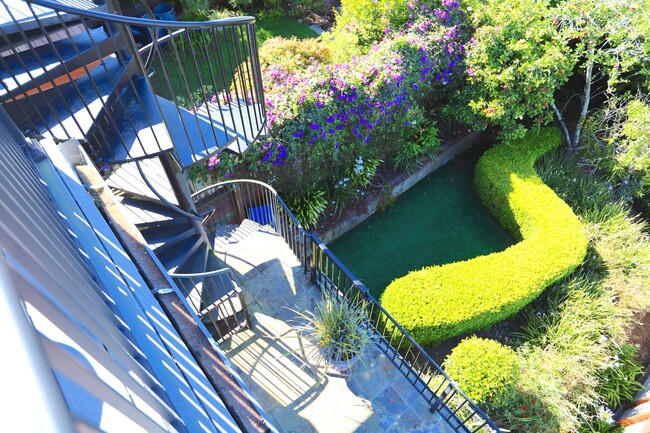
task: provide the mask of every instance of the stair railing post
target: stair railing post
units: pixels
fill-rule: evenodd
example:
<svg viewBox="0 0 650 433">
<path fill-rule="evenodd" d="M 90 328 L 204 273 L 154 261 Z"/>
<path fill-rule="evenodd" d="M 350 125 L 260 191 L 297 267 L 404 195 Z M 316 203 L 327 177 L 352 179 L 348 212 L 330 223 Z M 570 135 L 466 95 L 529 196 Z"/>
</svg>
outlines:
<svg viewBox="0 0 650 433">
<path fill-rule="evenodd" d="M 176 163 L 171 154 L 167 153 L 159 156 L 162 165 L 168 180 L 176 198 L 180 209 L 187 212 L 198 214 L 196 207 L 192 199 L 186 172 L 182 172 Z M 210 248 L 213 248 L 209 241 L 205 228 L 200 220 L 191 220 L 191 222 L 196 231 Z"/>
</svg>

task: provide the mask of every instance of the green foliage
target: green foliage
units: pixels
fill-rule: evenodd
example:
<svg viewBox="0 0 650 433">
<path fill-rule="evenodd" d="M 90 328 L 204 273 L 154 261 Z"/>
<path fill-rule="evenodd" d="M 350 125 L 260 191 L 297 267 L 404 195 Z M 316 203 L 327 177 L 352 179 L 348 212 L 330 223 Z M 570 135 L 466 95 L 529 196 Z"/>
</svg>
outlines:
<svg viewBox="0 0 650 433">
<path fill-rule="evenodd" d="M 611 364 L 605 370 L 600 373 L 600 382 L 597 388 L 598 393 L 609 407 L 616 408 L 620 407 L 622 402 L 633 400 L 636 393 L 643 386 L 635 379 L 644 373 L 644 367 L 635 360 L 638 354 L 637 348 L 632 345 L 626 344 L 619 347 L 618 350 L 610 360 Z"/>
<path fill-rule="evenodd" d="M 332 6 L 330 0 L 293 0 L 288 3 L 288 11 L 289 15 L 299 17 L 306 17 L 311 14 L 328 15 L 332 12 Z"/>
<path fill-rule="evenodd" d="M 316 225 L 317 222 L 324 212 L 327 206 L 327 195 L 325 191 L 321 190 L 310 190 L 299 196 L 297 195 L 287 197 L 287 204 L 289 208 L 304 228 L 308 229 Z"/>
<path fill-rule="evenodd" d="M 519 336 L 524 342 L 517 352 L 521 360 L 521 373 L 507 405 L 489 414 L 500 425 L 510 430 L 535 433 L 578 432 L 610 432 L 620 431 L 612 422 L 612 409 L 619 405 L 621 398 L 629 398 L 639 385 L 633 380 L 640 370 L 634 361 L 635 349 L 625 344 L 626 330 L 632 319 L 631 311 L 647 309 L 650 283 L 650 250 L 645 233 L 646 224 L 629 217 L 629 206 L 615 201 L 606 183 L 557 152 L 550 152 L 538 161 L 540 177 L 577 209 L 585 224 L 590 244 L 586 259 L 575 273 L 559 281 L 545 291 L 541 299 L 527 307 L 520 319 L 523 323 Z"/>
<path fill-rule="evenodd" d="M 493 408 L 501 408 L 508 397 L 512 393 L 519 374 L 519 360 L 514 350 L 493 340 L 484 339 L 473 336 L 462 341 L 454 348 L 446 359 L 444 365 L 445 371 L 474 402 L 482 406 Z"/>
<path fill-rule="evenodd" d="M 329 49 L 332 54 L 332 61 L 337 64 L 350 62 L 353 57 L 362 55 L 364 50 L 359 44 L 359 37 L 357 33 L 341 26 L 335 26 L 331 31 L 323 33 L 321 36 L 321 40 L 325 46 Z"/>
<path fill-rule="evenodd" d="M 358 36 L 359 45 L 366 47 L 370 46 L 374 42 L 381 40 L 384 35 L 384 30 L 392 27 L 397 28 L 405 24 L 408 18 L 407 2 L 398 0 L 341 0 L 341 11 L 337 14 L 334 35 L 338 34 L 339 29 L 343 29 Z"/>
<path fill-rule="evenodd" d="M 419 343 L 424 344 L 441 341 L 456 335 L 487 327 L 504 319 L 519 311 L 537 297 L 546 287 L 572 272 L 581 262 L 585 255 L 587 242 L 581 223 L 566 204 L 549 188 L 541 180 L 534 171 L 533 164 L 539 156 L 558 146 L 560 141 L 559 133 L 552 128 L 528 133 L 523 139 L 504 143 L 486 152 L 477 164 L 475 178 L 477 192 L 487 207 L 511 233 L 522 241 L 500 252 L 446 265 L 428 267 L 394 280 L 387 288 L 381 298 L 382 304 Z"/>
<path fill-rule="evenodd" d="M 288 18 L 283 15 L 277 16 L 267 13 L 256 16 L 256 37 L 258 45 L 261 49 L 263 43 L 267 40 L 280 36 L 286 39 L 290 39 L 294 37 L 300 39 L 314 39 L 318 36 L 313 30 L 303 23 L 299 23 L 297 20 Z M 278 56 L 275 60 L 282 60 L 282 56 Z"/>
<path fill-rule="evenodd" d="M 585 126 L 585 135 L 579 150 L 582 156 L 593 166 L 608 176 L 614 184 L 618 196 L 628 199 L 643 199 L 650 190 L 650 102 L 647 97 L 638 96 L 634 99 L 622 98 L 612 98 L 588 120 Z"/>
<path fill-rule="evenodd" d="M 184 20 L 193 21 L 201 21 L 206 20 L 210 11 L 210 4 L 209 0 L 180 0 L 182 8 L 182 16 Z"/>
<path fill-rule="evenodd" d="M 356 305 L 346 300 L 340 302 L 329 297 L 324 297 L 322 301 L 318 304 L 313 313 L 309 311 L 305 314 L 300 313 L 309 323 L 299 327 L 299 331 L 304 333 L 315 349 L 328 361 L 340 362 L 349 360 L 361 354 L 371 341 L 370 335 L 367 329 L 367 317 L 365 303 Z"/>
<path fill-rule="evenodd" d="M 378 211 L 382 212 L 393 206 L 397 200 L 397 196 L 394 196 L 394 191 L 393 186 L 389 183 L 384 183 L 381 187 L 379 194 L 378 205 Z"/>
<path fill-rule="evenodd" d="M 383 161 L 379 159 L 369 157 L 365 159 L 360 155 L 355 161 L 353 166 L 347 171 L 347 176 L 350 180 L 351 185 L 354 187 L 366 187 L 370 185 L 371 181 L 375 174 L 379 165 Z"/>
<path fill-rule="evenodd" d="M 526 0 L 490 0 L 485 2 L 471 1 L 470 16 L 476 30 L 467 49 L 467 85 L 461 90 L 468 103 L 467 109 L 458 113 L 478 130 L 484 128 L 487 124 L 500 126 L 503 138 L 514 138 L 523 136 L 527 124 L 539 125 L 547 123 L 554 117 L 548 106 L 554 101 L 554 92 L 568 81 L 576 61 L 570 54 L 569 48 L 558 34 L 548 1 Z"/>
<path fill-rule="evenodd" d="M 396 166 L 403 167 L 408 171 L 421 161 L 423 157 L 428 157 L 434 159 L 437 152 L 440 148 L 441 141 L 439 137 L 439 132 L 433 123 L 428 126 L 424 126 L 420 131 L 416 139 L 408 142 L 399 148 L 397 154 L 394 159 Z"/>
<path fill-rule="evenodd" d="M 264 68 L 272 67 L 290 72 L 325 63 L 329 63 L 330 59 L 330 53 L 328 49 L 316 39 L 299 39 L 295 37 L 288 39 L 281 37 L 277 37 L 266 40 L 259 49 L 260 65 Z"/>
</svg>

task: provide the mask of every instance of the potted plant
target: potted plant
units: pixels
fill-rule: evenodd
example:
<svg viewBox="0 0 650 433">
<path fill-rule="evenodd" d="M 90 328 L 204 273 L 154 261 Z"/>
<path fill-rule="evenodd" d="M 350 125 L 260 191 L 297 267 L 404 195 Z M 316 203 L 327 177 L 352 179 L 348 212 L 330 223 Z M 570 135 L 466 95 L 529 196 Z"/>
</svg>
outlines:
<svg viewBox="0 0 650 433">
<path fill-rule="evenodd" d="M 365 301 L 359 304 L 354 304 L 345 299 L 339 301 L 325 295 L 313 312 L 297 313 L 304 321 L 301 325 L 294 327 L 308 342 L 308 347 L 312 348 L 308 356 L 326 363 L 326 373 L 331 374 L 346 375 L 355 361 L 362 358 L 365 350 L 371 341 L 371 333 L 368 327 L 368 320 L 365 305 Z"/>
</svg>

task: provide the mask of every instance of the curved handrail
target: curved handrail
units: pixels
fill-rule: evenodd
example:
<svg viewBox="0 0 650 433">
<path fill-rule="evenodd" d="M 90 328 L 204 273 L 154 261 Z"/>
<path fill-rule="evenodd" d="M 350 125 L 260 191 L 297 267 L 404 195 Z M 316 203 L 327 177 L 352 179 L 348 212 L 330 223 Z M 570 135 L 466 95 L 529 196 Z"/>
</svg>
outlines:
<svg viewBox="0 0 650 433">
<path fill-rule="evenodd" d="M 255 23 L 255 17 L 247 16 L 230 17 L 209 21 L 167 21 L 151 19 L 131 17 L 109 13 L 81 9 L 64 4 L 49 0 L 25 0 L 29 3 L 31 3 L 58 11 L 94 19 L 141 27 L 153 27 L 165 29 L 183 28 L 192 29 L 201 29 L 219 27 L 229 27 Z"/>
<path fill-rule="evenodd" d="M 200 221 L 204 218 L 200 215 L 185 211 L 177 206 L 173 204 L 163 197 L 152 185 L 147 178 L 140 164 L 140 161 L 135 160 L 135 164 L 143 180 L 147 186 L 154 194 L 160 200 L 168 207 L 174 211 L 182 215 L 195 220 Z"/>
<path fill-rule="evenodd" d="M 169 276 L 173 278 L 186 278 L 203 277 L 207 277 L 224 274 L 228 273 L 232 274 L 232 268 L 220 268 L 220 269 L 209 271 L 193 273 L 168 273 Z"/>
<path fill-rule="evenodd" d="M 270 191 L 274 198 L 277 199 L 283 208 L 283 209 L 292 220 L 295 225 L 299 228 L 302 233 L 306 235 L 308 234 L 305 230 L 301 224 L 288 207 L 284 201 L 273 187 L 264 182 L 252 179 L 238 179 L 234 180 L 219 182 L 215 184 L 205 187 L 191 195 L 193 199 L 194 198 L 201 194 L 206 192 L 209 190 L 221 187 L 222 186 L 230 184 L 243 183 L 249 183 L 256 184 L 265 188 Z"/>
<path fill-rule="evenodd" d="M 251 183 L 259 185 L 268 189 L 276 198 L 278 195 L 277 191 L 274 188 L 267 184 L 267 183 L 252 179 L 236 179 L 234 180 L 219 182 L 215 184 L 205 187 L 198 191 L 192 194 L 193 198 L 200 194 L 212 189 L 218 188 L 222 186 L 230 184 L 243 183 Z"/>
</svg>

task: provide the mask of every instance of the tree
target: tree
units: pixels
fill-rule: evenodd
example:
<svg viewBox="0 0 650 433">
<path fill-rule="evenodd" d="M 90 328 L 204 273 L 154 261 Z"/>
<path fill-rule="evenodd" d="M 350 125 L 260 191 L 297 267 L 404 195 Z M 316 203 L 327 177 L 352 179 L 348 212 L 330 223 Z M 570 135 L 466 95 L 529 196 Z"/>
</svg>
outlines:
<svg viewBox="0 0 650 433">
<path fill-rule="evenodd" d="M 591 107 L 591 102 L 596 95 L 594 89 L 597 83 L 602 82 L 601 91 L 608 95 L 613 95 L 618 87 L 626 82 L 634 75 L 643 73 L 650 58 L 650 51 L 648 43 L 643 36 L 650 30 L 648 17 L 642 17 L 640 2 L 633 0 L 568 0 L 558 4 L 552 11 L 558 34 L 570 51 L 576 62 L 576 73 L 582 74 L 584 83 L 581 92 L 570 96 L 579 98 L 579 115 L 573 134 L 570 133 L 564 109 L 560 109 L 555 101 L 551 106 L 558 120 L 568 146 L 568 153 L 572 153 L 579 144 L 584 125 Z"/>
<path fill-rule="evenodd" d="M 599 93 L 614 94 L 634 76 L 650 77 L 650 44 L 643 34 L 650 34 L 650 18 L 641 12 L 642 8 L 636 0 L 566 0 L 553 4 L 549 1 L 515 0 L 478 2 L 473 0 L 468 8 L 475 30 L 473 40 L 467 50 L 467 73 L 468 85 L 463 95 L 468 99 L 469 113 L 465 111 L 465 120 L 479 127 L 491 124 L 500 127 L 503 138 L 521 136 L 526 128 L 550 122 L 555 114 L 571 154 L 578 145 L 593 99 Z M 567 104 L 579 100 L 577 119 L 567 120 Z M 570 95 L 560 104 L 555 98 L 568 91 Z M 576 76 L 582 77 L 578 92 L 573 90 Z M 649 6 L 650 0 L 642 0 Z"/>
<path fill-rule="evenodd" d="M 549 107 L 553 102 L 554 92 L 567 82 L 575 65 L 570 50 L 558 34 L 553 18 L 549 14 L 550 6 L 547 1 L 523 0 L 490 0 L 486 2 L 474 2 L 468 9 L 475 31 L 473 38 L 468 47 L 466 60 L 468 84 L 464 92 L 468 100 L 469 112 L 465 112 L 465 120 L 479 127 L 489 124 L 499 126 L 503 138 L 523 136 L 526 126 L 544 124 L 553 119 Z"/>
</svg>

